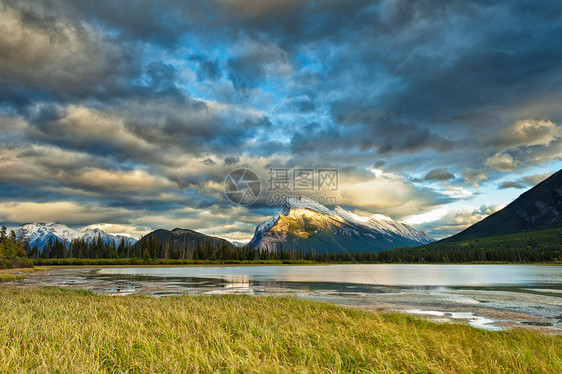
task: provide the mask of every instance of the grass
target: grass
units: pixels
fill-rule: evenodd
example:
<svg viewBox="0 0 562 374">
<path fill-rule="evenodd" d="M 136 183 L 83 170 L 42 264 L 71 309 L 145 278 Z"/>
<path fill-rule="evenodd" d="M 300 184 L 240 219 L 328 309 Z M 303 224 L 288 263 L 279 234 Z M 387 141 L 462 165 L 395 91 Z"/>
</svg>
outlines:
<svg viewBox="0 0 562 374">
<path fill-rule="evenodd" d="M 22 273 L 33 273 L 37 270 L 39 269 L 35 268 L 17 268 L 15 269 L 9 269 L 12 270 L 13 272 Z"/>
<path fill-rule="evenodd" d="M 19 274 L 3 273 L 0 273 L 0 283 L 3 282 L 9 282 L 11 281 L 24 279 L 27 278 L 23 275 Z"/>
<path fill-rule="evenodd" d="M 32 273 L 36 271 L 38 269 L 28 268 L 19 268 L 15 269 L 0 269 L 0 282 L 8 282 L 16 280 L 26 279 L 26 277 L 21 273 Z"/>
<path fill-rule="evenodd" d="M 159 298 L 136 296 L 118 297 L 94 295 L 90 292 L 55 288 L 6 287 L 0 287 L 0 373 L 101 373 L 124 372 L 136 373 L 217 372 L 332 372 L 364 372 L 509 373 L 513 372 L 556 373 L 562 371 L 562 337 L 524 331 L 488 332 L 457 324 L 440 324 L 401 314 L 377 314 L 292 298 L 239 296 L 234 295 L 190 296 Z"/>
</svg>

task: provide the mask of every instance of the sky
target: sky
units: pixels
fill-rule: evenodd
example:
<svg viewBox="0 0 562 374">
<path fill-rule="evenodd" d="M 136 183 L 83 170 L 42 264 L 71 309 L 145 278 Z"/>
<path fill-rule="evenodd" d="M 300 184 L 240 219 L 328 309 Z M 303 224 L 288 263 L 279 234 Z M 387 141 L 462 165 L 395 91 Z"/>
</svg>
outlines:
<svg viewBox="0 0 562 374">
<path fill-rule="evenodd" d="M 7 225 L 57 221 L 77 228 L 94 227 L 138 237 L 158 228 L 188 228 L 233 240 L 250 240 L 257 224 L 272 216 L 282 206 L 269 186 L 273 173 L 337 170 L 337 185 L 304 191 L 290 185 L 287 196 L 305 195 L 353 210 L 384 214 L 440 238 L 456 233 L 499 209 L 562 166 L 562 6 L 559 1 L 409 1 L 197 0 L 124 1 L 0 0 L 0 221 Z M 232 170 L 250 168 L 261 179 L 261 194 L 250 205 L 233 204 L 224 192 L 225 180 Z"/>
</svg>

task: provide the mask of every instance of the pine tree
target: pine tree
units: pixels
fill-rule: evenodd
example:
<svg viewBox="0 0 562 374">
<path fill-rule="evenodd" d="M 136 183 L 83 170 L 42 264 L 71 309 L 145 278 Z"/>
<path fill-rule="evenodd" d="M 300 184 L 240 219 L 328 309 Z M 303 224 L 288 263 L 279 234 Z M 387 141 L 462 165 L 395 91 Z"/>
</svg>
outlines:
<svg viewBox="0 0 562 374">
<path fill-rule="evenodd" d="M 164 257 L 165 259 L 169 259 L 170 257 L 170 251 L 171 241 L 171 237 L 168 237 L 166 240 L 165 244 Z"/>
<path fill-rule="evenodd" d="M 17 251 L 16 244 L 11 240 L 13 239 L 9 238 L 4 240 L 0 247 L 0 255 L 9 259 L 15 257 L 17 253 Z"/>
<path fill-rule="evenodd" d="M 121 258 L 128 257 L 126 253 L 125 252 L 125 242 L 123 237 L 122 237 L 119 245 L 117 251 L 118 257 Z"/>
<path fill-rule="evenodd" d="M 149 250 L 147 249 L 149 248 L 145 248 L 142 259 L 143 259 L 144 262 L 150 262 L 151 259 Z"/>
<path fill-rule="evenodd" d="M 3 243 L 7 238 L 7 228 L 6 226 L 2 226 L 0 229 L 0 243 Z"/>
</svg>

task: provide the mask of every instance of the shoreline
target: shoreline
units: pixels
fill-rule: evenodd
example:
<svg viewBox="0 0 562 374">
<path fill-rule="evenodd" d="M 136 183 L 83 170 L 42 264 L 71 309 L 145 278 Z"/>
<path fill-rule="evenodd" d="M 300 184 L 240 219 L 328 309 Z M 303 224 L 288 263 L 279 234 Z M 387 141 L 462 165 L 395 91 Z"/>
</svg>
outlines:
<svg viewBox="0 0 562 374">
<path fill-rule="evenodd" d="M 421 316 L 436 319 L 443 317 L 452 323 L 458 313 L 472 313 L 467 322 L 483 317 L 492 321 L 487 327 L 495 326 L 536 330 L 547 330 L 562 335 L 562 295 L 549 289 L 559 290 L 561 286 L 556 284 L 536 290 L 527 290 L 526 286 L 508 286 L 486 287 L 464 286 L 423 286 L 358 284 L 351 282 L 343 283 L 320 281 L 301 282 L 295 281 L 264 281 L 245 279 L 232 279 L 208 278 L 203 274 L 194 273 L 183 276 L 162 277 L 157 275 L 107 274 L 96 274 L 96 269 L 102 269 L 106 266 L 43 267 L 33 273 L 25 274 L 28 279 L 8 283 L 18 287 L 37 287 L 51 286 L 87 290 L 100 294 L 106 294 L 118 296 L 143 295 L 158 297 L 167 296 L 196 295 L 215 295 L 219 294 L 265 296 L 289 296 L 362 309 L 384 309 L 388 311 L 415 314 L 407 312 L 414 310 L 439 313 L 439 316 Z M 115 266 L 110 268 L 119 268 L 123 266 Z"/>
<path fill-rule="evenodd" d="M 402 262 L 392 263 L 370 262 L 314 262 L 306 263 L 295 261 L 297 262 L 264 263 L 254 262 L 226 263 L 221 262 L 193 263 L 161 264 L 136 264 L 132 263 L 112 264 L 105 264 L 102 259 L 101 263 L 85 264 L 53 264 L 49 263 L 43 264 L 37 264 L 33 267 L 58 267 L 62 268 L 83 267 L 173 267 L 190 267 L 213 266 L 316 266 L 343 265 L 525 265 L 548 266 L 562 266 L 562 263 L 558 262 L 493 262 L 437 263 L 410 263 Z M 10 269 L 0 269 L 0 271 L 5 270 L 12 270 Z"/>
</svg>

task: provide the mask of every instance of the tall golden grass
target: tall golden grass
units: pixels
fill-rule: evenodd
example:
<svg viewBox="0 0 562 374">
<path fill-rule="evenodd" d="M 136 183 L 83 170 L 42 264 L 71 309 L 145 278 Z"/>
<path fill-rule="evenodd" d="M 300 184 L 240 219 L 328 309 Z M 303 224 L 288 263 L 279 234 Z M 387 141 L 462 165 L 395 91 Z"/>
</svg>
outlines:
<svg viewBox="0 0 562 374">
<path fill-rule="evenodd" d="M 89 292 L 55 288 L 32 288 L 1 286 L 0 291 L 0 373 L 102 373 L 263 372 L 269 373 L 344 372 L 418 373 L 423 372 L 448 373 L 511 373 L 515 372 L 562 373 L 562 337 L 524 331 L 489 332 L 457 324 L 441 324 L 401 314 L 378 314 L 292 298 L 237 296 L 188 296 L 160 298 L 136 296 L 117 297 L 93 295 Z"/>
<path fill-rule="evenodd" d="M 7 273 L 0 273 L 0 282 L 9 282 L 11 281 L 24 279 L 26 278 L 24 275 Z"/>
</svg>

